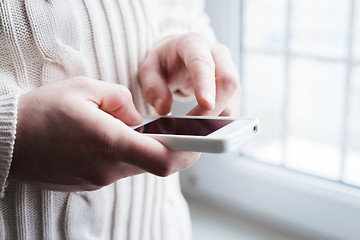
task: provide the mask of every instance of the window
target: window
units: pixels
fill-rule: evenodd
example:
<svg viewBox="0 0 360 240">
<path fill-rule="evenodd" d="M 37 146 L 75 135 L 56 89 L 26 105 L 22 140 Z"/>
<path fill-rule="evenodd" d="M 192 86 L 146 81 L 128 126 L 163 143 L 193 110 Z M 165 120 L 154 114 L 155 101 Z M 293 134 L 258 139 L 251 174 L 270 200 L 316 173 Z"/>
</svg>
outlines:
<svg viewBox="0 0 360 240">
<path fill-rule="evenodd" d="M 242 66 L 244 93 L 244 115 L 258 116 L 261 120 L 262 130 L 262 137 L 255 140 L 244 149 L 246 154 L 258 160 L 273 163 L 294 170 L 360 187 L 360 77 L 359 73 L 360 23 L 360 2 L 353 0 L 342 1 L 332 0 L 277 0 L 273 1 L 259 0 L 243 0 L 243 27 Z"/>
<path fill-rule="evenodd" d="M 360 0 L 346 0 L 342 1 L 328 0 L 275 0 L 271 1 L 261 0 L 207 0 L 207 9 L 219 41 L 229 46 L 240 69 L 243 89 L 242 112 L 243 116 L 254 116 L 259 118 L 261 123 L 261 135 L 242 148 L 242 154 L 227 154 L 223 155 L 203 154 L 202 159 L 182 179 L 184 193 L 189 196 L 199 195 L 233 211 L 238 211 L 282 227 L 319 239 L 359 239 L 360 233 L 360 142 Z"/>
</svg>

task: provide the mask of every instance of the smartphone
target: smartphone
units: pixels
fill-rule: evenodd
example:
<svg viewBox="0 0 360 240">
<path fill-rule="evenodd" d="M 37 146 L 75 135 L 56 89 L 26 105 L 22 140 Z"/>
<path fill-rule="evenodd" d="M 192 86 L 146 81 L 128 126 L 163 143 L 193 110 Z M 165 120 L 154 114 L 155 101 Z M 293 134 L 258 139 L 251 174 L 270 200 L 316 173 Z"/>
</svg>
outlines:
<svg viewBox="0 0 360 240">
<path fill-rule="evenodd" d="M 161 117 L 146 117 L 141 125 L 132 128 L 136 131 L 145 134 L 159 141 L 168 148 L 173 150 L 184 151 L 200 152 L 221 153 L 235 151 L 239 149 L 239 147 L 247 141 L 260 133 L 259 123 L 258 119 L 250 118 L 210 117 L 188 116 L 165 116 Z"/>
</svg>

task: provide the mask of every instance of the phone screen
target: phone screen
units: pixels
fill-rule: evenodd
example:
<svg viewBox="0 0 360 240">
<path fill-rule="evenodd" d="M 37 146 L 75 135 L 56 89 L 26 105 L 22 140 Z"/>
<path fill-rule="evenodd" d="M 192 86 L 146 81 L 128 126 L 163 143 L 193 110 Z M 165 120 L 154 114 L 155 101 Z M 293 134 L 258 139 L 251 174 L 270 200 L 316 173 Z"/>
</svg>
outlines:
<svg viewBox="0 0 360 240">
<path fill-rule="evenodd" d="M 158 119 L 135 129 L 137 131 L 141 133 L 152 134 L 162 134 L 181 135 L 185 135 L 206 136 L 215 131 L 233 122 L 233 120 L 223 119 L 200 119 L 182 118 L 178 118 L 162 117 Z"/>
</svg>

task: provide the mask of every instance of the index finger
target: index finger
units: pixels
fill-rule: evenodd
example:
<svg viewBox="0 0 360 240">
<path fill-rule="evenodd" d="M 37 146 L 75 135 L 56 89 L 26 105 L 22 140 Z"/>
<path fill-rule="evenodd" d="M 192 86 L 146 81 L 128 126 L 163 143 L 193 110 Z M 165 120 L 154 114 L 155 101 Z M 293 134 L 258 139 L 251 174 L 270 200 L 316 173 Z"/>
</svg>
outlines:
<svg viewBox="0 0 360 240">
<path fill-rule="evenodd" d="M 184 63 L 186 68 L 189 72 L 198 104 L 202 107 L 209 110 L 215 108 L 215 94 L 216 90 L 215 81 L 215 63 L 212 55 L 211 50 L 207 42 L 202 38 L 196 35 L 190 35 L 180 41 L 177 46 L 177 51 L 179 56 Z"/>
</svg>

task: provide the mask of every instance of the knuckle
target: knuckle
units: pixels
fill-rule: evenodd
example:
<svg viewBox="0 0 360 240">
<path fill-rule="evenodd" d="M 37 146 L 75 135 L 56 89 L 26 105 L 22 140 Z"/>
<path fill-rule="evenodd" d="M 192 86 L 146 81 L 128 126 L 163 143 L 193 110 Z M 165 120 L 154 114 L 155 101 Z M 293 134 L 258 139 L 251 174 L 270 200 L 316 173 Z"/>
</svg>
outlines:
<svg viewBox="0 0 360 240">
<path fill-rule="evenodd" d="M 216 51 L 220 52 L 229 56 L 231 55 L 231 51 L 230 51 L 229 47 L 228 47 L 225 45 L 220 43 L 216 43 L 214 47 Z"/>
<path fill-rule="evenodd" d="M 192 33 L 188 33 L 184 35 L 180 38 L 180 42 L 184 43 L 183 42 L 187 43 L 185 42 L 189 41 L 196 40 L 196 41 L 201 40 L 203 40 L 203 38 L 199 33 L 191 32 Z"/>
<path fill-rule="evenodd" d="M 204 39 L 201 34 L 194 32 L 192 32 L 187 34 L 186 33 L 185 38 L 189 39 L 204 40 Z"/>
<path fill-rule="evenodd" d="M 143 86 L 143 88 L 144 96 L 147 101 L 151 103 L 154 99 L 156 95 L 156 93 L 158 89 L 158 85 L 154 83 L 149 83 Z"/>
<path fill-rule="evenodd" d="M 132 99 L 132 95 L 129 89 L 122 85 L 116 84 L 116 88 L 117 94 L 121 97 L 123 101 L 127 102 L 131 100 Z"/>
<path fill-rule="evenodd" d="M 208 67 L 209 69 L 214 70 L 215 68 L 215 61 L 214 63 L 213 59 L 209 59 L 209 58 L 205 56 L 200 55 L 191 59 L 189 63 L 189 69 L 193 69 L 191 68 L 196 67 L 199 65 L 204 65 Z"/>
<path fill-rule="evenodd" d="M 70 91 L 64 91 L 64 93 L 57 100 L 57 107 L 52 109 L 52 117 L 56 117 L 58 119 L 62 119 L 62 121 L 69 120 L 73 121 L 74 116 L 73 114 L 78 112 L 78 106 L 73 101 L 77 101 L 76 96 Z"/>
<path fill-rule="evenodd" d="M 207 41 L 202 35 L 198 33 L 193 32 L 191 33 L 190 33 L 180 36 L 178 40 L 178 46 L 180 49 L 184 49 L 188 46 L 190 45 L 194 42 L 199 42 L 204 44 L 205 45 L 209 45 Z"/>
<path fill-rule="evenodd" d="M 90 183 L 94 186 L 101 188 L 106 186 L 112 183 L 112 181 L 107 172 L 102 171 L 98 171 L 91 176 Z"/>
<path fill-rule="evenodd" d="M 74 77 L 75 81 L 84 82 L 89 80 L 90 79 L 84 76 L 76 76 L 78 77 Z"/>
<path fill-rule="evenodd" d="M 68 80 L 70 80 L 70 84 L 75 87 L 77 88 L 81 88 L 82 89 L 87 88 L 88 82 L 89 84 L 89 79 L 85 78 L 87 77 L 81 76 L 77 76 L 79 77 L 75 77 L 71 79 Z"/>
<path fill-rule="evenodd" d="M 234 74 L 229 74 L 229 73 L 227 74 L 223 74 L 218 77 L 218 80 L 221 87 L 223 89 L 227 92 L 237 92 L 240 87 L 240 83 L 238 79 Z"/>
<path fill-rule="evenodd" d="M 175 168 L 174 164 L 169 161 L 165 161 L 163 164 L 159 164 L 157 170 L 156 175 L 160 176 L 161 177 L 166 177 L 174 173 L 175 172 Z"/>
<path fill-rule="evenodd" d="M 95 91 L 98 90 L 98 85 L 103 83 L 101 81 L 85 77 L 86 76 L 76 76 L 78 77 L 74 77 L 68 80 L 68 83 L 67 83 L 71 91 L 71 89 L 76 91 L 77 92 L 97 92 Z"/>
</svg>

